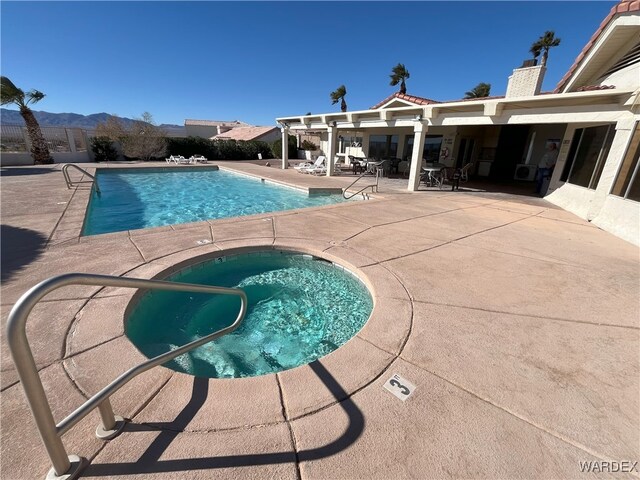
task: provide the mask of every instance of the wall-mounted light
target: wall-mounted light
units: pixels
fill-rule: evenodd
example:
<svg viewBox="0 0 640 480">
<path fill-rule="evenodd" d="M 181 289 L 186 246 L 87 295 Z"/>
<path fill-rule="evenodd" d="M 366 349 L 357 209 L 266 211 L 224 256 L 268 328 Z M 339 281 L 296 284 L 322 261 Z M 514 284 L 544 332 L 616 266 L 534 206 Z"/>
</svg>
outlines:
<svg viewBox="0 0 640 480">
<path fill-rule="evenodd" d="M 423 115 L 420 114 L 416 115 L 414 119 L 417 121 L 421 121 L 422 120 L 422 116 Z"/>
</svg>

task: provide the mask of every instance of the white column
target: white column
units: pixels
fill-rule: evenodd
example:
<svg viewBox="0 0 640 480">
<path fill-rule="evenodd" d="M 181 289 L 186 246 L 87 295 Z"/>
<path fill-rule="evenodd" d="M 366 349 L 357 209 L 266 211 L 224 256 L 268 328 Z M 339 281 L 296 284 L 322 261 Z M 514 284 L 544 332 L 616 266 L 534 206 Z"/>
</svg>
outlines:
<svg viewBox="0 0 640 480">
<path fill-rule="evenodd" d="M 288 167 L 289 154 L 288 149 L 288 144 L 289 128 L 285 126 L 281 128 L 282 136 L 282 169 L 287 169 Z"/>
<path fill-rule="evenodd" d="M 326 157 L 327 157 L 327 176 L 333 176 L 335 171 L 335 166 L 334 164 L 336 156 L 337 140 L 337 129 L 334 122 L 328 126 L 328 137 Z"/>
<path fill-rule="evenodd" d="M 414 127 L 414 142 L 411 161 L 408 188 L 409 191 L 417 191 L 419 186 L 422 161 L 424 150 L 424 143 L 428 127 L 421 122 L 417 122 Z"/>
</svg>

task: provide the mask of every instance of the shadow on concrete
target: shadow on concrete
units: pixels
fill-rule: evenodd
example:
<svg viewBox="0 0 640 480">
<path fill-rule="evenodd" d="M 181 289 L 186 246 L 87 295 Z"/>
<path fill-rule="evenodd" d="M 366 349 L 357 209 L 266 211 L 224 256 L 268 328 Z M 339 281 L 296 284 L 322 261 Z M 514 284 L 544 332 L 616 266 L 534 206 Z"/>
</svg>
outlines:
<svg viewBox="0 0 640 480">
<path fill-rule="evenodd" d="M 208 379 L 195 377 L 191 399 L 174 421 L 162 424 L 163 428 L 171 429 L 161 432 L 136 462 L 92 464 L 85 469 L 84 476 L 95 476 L 131 475 L 241 467 L 301 462 L 325 458 L 336 454 L 348 448 L 358 439 L 364 430 L 365 421 L 364 416 L 344 390 L 320 362 L 316 361 L 309 365 L 337 400 L 349 419 L 349 423 L 344 433 L 329 444 L 317 448 L 299 451 L 292 450 L 270 453 L 233 455 L 227 456 L 165 460 L 159 460 L 173 440 L 181 433 L 204 403 L 208 394 Z M 159 431 L 151 426 L 136 424 L 128 424 L 124 434 L 144 431 Z M 250 437 L 251 433 L 247 431 L 247 445 L 251 445 Z"/>
<path fill-rule="evenodd" d="M 0 225 L 0 260 L 1 280 L 4 281 L 10 280 L 15 273 L 41 256 L 46 246 L 47 238 L 39 232 L 27 229 L 5 225 Z"/>
<path fill-rule="evenodd" d="M 18 176 L 35 175 L 53 173 L 57 172 L 58 170 L 54 168 L 30 167 L 0 167 L 0 176 Z"/>
</svg>

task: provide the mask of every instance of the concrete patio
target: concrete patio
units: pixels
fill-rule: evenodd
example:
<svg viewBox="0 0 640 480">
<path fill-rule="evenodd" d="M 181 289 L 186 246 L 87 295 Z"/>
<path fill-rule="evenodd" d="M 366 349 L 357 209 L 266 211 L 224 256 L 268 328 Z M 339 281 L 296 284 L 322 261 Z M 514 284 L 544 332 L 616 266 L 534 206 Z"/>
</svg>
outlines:
<svg viewBox="0 0 640 480">
<path fill-rule="evenodd" d="M 2 232 L 1 479 L 43 479 L 51 465 L 33 422 L 5 342 L 4 329 L 11 306 L 29 288 L 48 277 L 73 271 L 151 278 L 195 257 L 214 257 L 229 252 L 277 248 L 303 251 L 336 261 L 356 271 L 369 285 L 376 304 L 371 318 L 358 335 L 336 351 L 314 363 L 270 376 L 228 380 L 197 378 L 159 367 L 138 377 L 111 398 L 115 413 L 131 420 L 122 435 L 107 443 L 93 436 L 99 415 L 92 413 L 62 438 L 68 452 L 91 460 L 82 478 L 166 479 L 245 478 L 335 479 L 342 478 L 592 478 L 594 474 L 581 471 L 580 462 L 634 462 L 640 459 L 640 250 L 543 200 L 532 197 L 470 191 L 406 191 L 406 181 L 385 180 L 374 199 L 306 209 L 84 237 L 79 236 L 89 195 L 86 185 L 67 190 L 58 166 L 1 167 Z M 117 288 L 75 287 L 56 291 L 34 309 L 26 330 L 57 422 L 119 374 L 144 359 L 124 335 L 123 316 L 134 292 Z M 222 167 L 305 188 L 345 187 L 355 179 L 349 174 L 333 178 L 317 177 L 247 163 L 217 162 Z M 382 387 L 394 373 L 416 385 L 415 392 L 404 403 Z M 635 472 L 598 475 L 640 479 L 637 466 Z"/>
</svg>

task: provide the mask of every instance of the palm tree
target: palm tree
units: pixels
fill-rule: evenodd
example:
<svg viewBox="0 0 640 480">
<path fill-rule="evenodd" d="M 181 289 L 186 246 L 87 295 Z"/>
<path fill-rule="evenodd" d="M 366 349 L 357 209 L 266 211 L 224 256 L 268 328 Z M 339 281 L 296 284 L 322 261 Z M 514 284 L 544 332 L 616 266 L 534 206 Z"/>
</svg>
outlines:
<svg viewBox="0 0 640 480">
<path fill-rule="evenodd" d="M 530 51 L 530 52 L 533 56 L 534 60 L 538 61 L 537 60 L 537 58 L 540 56 L 542 48 L 541 47 L 538 43 L 539 42 L 536 42 L 531 46 Z"/>
<path fill-rule="evenodd" d="M 344 98 L 347 92 L 345 87 L 346 86 L 342 85 L 330 94 L 330 97 L 332 101 L 332 105 L 338 103 L 336 102 L 341 101 L 341 111 L 346 113 L 347 109 L 347 105 Z"/>
<path fill-rule="evenodd" d="M 31 142 L 31 153 L 34 159 L 34 164 L 49 164 L 54 163 L 41 131 L 40 127 L 32 111 L 28 106 L 31 103 L 36 103 L 46 96 L 45 94 L 35 89 L 25 93 L 23 90 L 15 86 L 8 77 L 0 76 L 0 101 L 1 105 L 14 104 L 18 106 L 20 113 L 24 119 Z"/>
<path fill-rule="evenodd" d="M 465 92 L 465 98 L 469 99 L 472 98 L 479 98 L 488 97 L 490 93 L 491 84 L 487 83 L 481 82 L 472 89 L 472 90 Z"/>
<path fill-rule="evenodd" d="M 390 85 L 394 86 L 400 83 L 400 94 L 406 94 L 406 87 L 405 80 L 410 78 L 410 74 L 403 64 L 399 64 L 395 66 L 392 70 Z"/>
<path fill-rule="evenodd" d="M 536 51 L 539 55 L 542 51 L 541 65 L 546 66 L 547 61 L 550 48 L 555 47 L 560 45 L 561 39 L 556 37 L 554 31 L 546 31 L 537 41 L 532 44 L 530 51 L 534 54 L 534 58 L 537 58 Z"/>
</svg>

